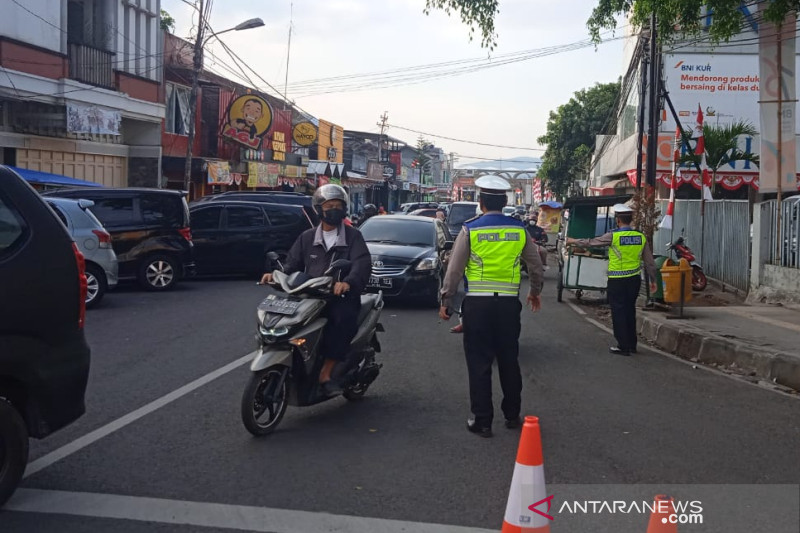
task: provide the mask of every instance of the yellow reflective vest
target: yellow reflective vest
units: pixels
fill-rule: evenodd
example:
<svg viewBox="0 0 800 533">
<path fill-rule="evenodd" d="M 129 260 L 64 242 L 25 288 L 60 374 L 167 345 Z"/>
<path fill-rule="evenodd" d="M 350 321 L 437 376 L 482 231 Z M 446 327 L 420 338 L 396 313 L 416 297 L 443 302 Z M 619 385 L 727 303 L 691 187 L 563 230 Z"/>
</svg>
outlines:
<svg viewBox="0 0 800 533">
<path fill-rule="evenodd" d="M 507 222 L 509 216 L 490 214 L 483 216 L 471 223 L 465 224 L 470 241 L 470 255 L 465 272 L 467 294 L 473 295 L 518 295 L 521 276 L 521 255 L 526 243 L 527 235 L 525 227 Z"/>
<path fill-rule="evenodd" d="M 610 247 L 608 273 L 608 278 L 624 278 L 639 275 L 641 271 L 641 261 L 646 242 L 646 236 L 640 232 L 634 230 L 627 229 L 612 232 L 612 243 Z"/>
</svg>

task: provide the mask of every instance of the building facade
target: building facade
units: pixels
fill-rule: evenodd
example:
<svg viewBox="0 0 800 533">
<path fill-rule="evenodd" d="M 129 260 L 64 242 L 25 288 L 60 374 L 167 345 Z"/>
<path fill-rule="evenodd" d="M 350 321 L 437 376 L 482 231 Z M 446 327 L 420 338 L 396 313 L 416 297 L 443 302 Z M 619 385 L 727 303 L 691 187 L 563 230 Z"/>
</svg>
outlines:
<svg viewBox="0 0 800 533">
<path fill-rule="evenodd" d="M 0 21 L 0 65 L 4 72 L 0 82 L 0 162 L 17 167 L 58 174 L 111 186 L 161 186 L 161 125 L 164 115 L 161 57 L 163 42 L 159 24 L 160 0 L 27 0 L 7 3 Z"/>
</svg>

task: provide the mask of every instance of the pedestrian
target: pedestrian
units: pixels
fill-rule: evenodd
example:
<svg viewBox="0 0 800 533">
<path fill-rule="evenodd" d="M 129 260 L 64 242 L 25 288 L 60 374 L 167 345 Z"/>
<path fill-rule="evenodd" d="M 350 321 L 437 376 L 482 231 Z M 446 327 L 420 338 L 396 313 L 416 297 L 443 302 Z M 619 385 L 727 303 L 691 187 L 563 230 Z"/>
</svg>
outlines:
<svg viewBox="0 0 800 533">
<path fill-rule="evenodd" d="M 588 248 L 609 247 L 608 279 L 607 292 L 617 346 L 609 348 L 610 353 L 627 356 L 637 352 L 636 312 L 636 303 L 641 285 L 642 262 L 650 279 L 650 293 L 656 293 L 656 268 L 651 247 L 644 234 L 631 228 L 633 210 L 625 204 L 617 204 L 613 208 L 615 214 L 617 229 L 592 239 L 581 239 L 567 238 L 566 245 Z"/>
<path fill-rule="evenodd" d="M 381 215 L 386 215 L 387 213 L 383 205 L 381 204 L 378 209 L 378 214 Z"/>
<path fill-rule="evenodd" d="M 443 286 L 439 317 L 448 321 L 459 284 L 464 278 L 465 297 L 461 306 L 463 318 L 463 341 L 468 373 L 472 417 L 467 420 L 467 430 L 482 437 L 491 437 L 493 416 L 492 391 L 492 363 L 496 358 L 503 397 L 501 406 L 507 429 L 520 428 L 522 378 L 518 361 L 521 303 L 518 295 L 521 276 L 520 259 L 527 264 L 530 284 L 527 302 L 533 312 L 541 308 L 540 296 L 543 274 L 541 261 L 535 244 L 526 231 L 523 222 L 501 214 L 511 187 L 505 179 L 492 174 L 476 179 L 475 186 L 480 189 L 479 199 L 482 215 L 466 221 L 454 244 Z"/>
<path fill-rule="evenodd" d="M 446 214 L 444 209 L 439 207 L 436 211 L 435 216 L 438 220 L 445 221 L 446 217 Z"/>
</svg>

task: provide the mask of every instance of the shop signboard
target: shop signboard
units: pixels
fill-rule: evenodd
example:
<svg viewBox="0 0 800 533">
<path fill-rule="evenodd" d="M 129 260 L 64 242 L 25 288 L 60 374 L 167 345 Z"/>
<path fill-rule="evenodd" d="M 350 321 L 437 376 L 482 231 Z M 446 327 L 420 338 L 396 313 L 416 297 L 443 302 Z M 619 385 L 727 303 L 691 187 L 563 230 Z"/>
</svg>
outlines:
<svg viewBox="0 0 800 533">
<path fill-rule="evenodd" d="M 246 94 L 234 99 L 228 107 L 220 135 L 224 138 L 241 144 L 248 148 L 259 150 L 262 138 L 272 124 L 273 114 L 271 107 L 263 98 L 250 94 Z"/>
</svg>

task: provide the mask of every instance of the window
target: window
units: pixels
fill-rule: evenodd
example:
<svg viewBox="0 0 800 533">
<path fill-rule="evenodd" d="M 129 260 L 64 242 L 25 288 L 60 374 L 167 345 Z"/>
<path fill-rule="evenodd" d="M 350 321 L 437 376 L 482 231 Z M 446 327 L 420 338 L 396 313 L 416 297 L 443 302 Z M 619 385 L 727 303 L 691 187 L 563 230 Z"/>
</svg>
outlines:
<svg viewBox="0 0 800 533">
<path fill-rule="evenodd" d="M 250 207 L 228 207 L 227 210 L 228 215 L 227 222 L 228 229 L 249 229 L 263 227 L 265 224 L 263 213 L 260 208 Z"/>
<path fill-rule="evenodd" d="M 3 201 L 0 196 L 0 257 L 4 256 L 6 251 L 13 247 L 16 243 L 20 241 L 25 231 L 26 226 L 24 221 L 11 206 Z"/>
<path fill-rule="evenodd" d="M 56 205 L 52 203 L 48 202 L 49 207 L 50 206 L 61 221 L 66 227 L 69 227 L 65 213 Z"/>
<path fill-rule="evenodd" d="M 161 227 L 180 228 L 184 226 L 183 221 L 183 208 L 182 203 L 177 195 L 167 194 L 146 194 L 140 197 L 140 209 L 145 223 L 149 225 L 157 225 Z"/>
<path fill-rule="evenodd" d="M 166 83 L 166 102 L 167 106 L 166 113 L 166 121 L 165 126 L 166 132 L 181 135 L 188 135 L 190 126 L 189 119 L 189 103 L 190 89 L 171 83 Z"/>
<path fill-rule="evenodd" d="M 299 209 L 295 209 L 272 207 L 265 207 L 271 226 L 290 226 L 299 224 L 302 220 L 302 216 L 299 211 Z"/>
<path fill-rule="evenodd" d="M 191 217 L 191 226 L 193 231 L 218 229 L 219 227 L 220 216 L 222 212 L 222 207 L 207 207 L 209 208 L 198 209 L 192 212 Z"/>
<path fill-rule="evenodd" d="M 408 220 L 388 219 L 379 216 L 370 218 L 360 229 L 364 238 L 367 242 L 383 242 L 395 244 L 434 246 L 435 238 L 434 223 L 421 220 Z"/>
<path fill-rule="evenodd" d="M 135 220 L 134 214 L 133 201 L 133 197 L 120 197 L 116 198 L 95 199 L 95 205 L 90 208 L 92 212 L 103 224 L 106 228 L 120 227 L 133 224 Z"/>
</svg>

